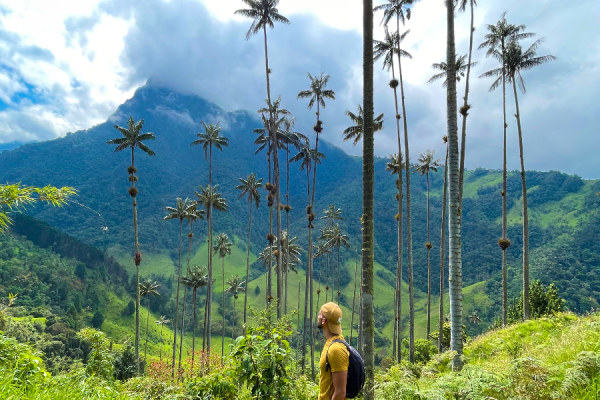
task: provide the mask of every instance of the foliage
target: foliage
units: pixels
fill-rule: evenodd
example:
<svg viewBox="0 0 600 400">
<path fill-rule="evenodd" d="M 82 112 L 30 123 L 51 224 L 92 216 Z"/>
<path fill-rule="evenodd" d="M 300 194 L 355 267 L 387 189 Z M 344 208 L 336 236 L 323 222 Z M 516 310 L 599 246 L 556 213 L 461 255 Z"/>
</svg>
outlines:
<svg viewBox="0 0 600 400">
<path fill-rule="evenodd" d="M 112 378 L 113 366 L 112 362 L 113 356 L 108 350 L 107 345 L 108 340 L 103 332 L 93 328 L 85 328 L 78 332 L 78 336 L 89 343 L 91 348 L 91 352 L 88 355 L 86 366 L 86 372 L 91 376 L 97 376 L 107 380 Z"/>
<path fill-rule="evenodd" d="M 15 339 L 6 337 L 0 333 L 0 367 L 6 371 L 7 375 L 11 374 L 10 384 L 28 386 L 36 384 L 42 384 L 50 375 L 44 368 L 39 352 L 35 351 L 26 345 L 18 343 Z"/>
<path fill-rule="evenodd" d="M 545 316 L 550 316 L 562 311 L 564 306 L 564 300 L 559 296 L 558 289 L 554 284 L 550 284 L 547 288 L 542 284 L 540 280 L 534 280 L 530 287 L 530 318 L 539 318 Z M 514 323 L 523 320 L 523 307 L 522 294 L 521 297 L 518 301 L 514 300 L 508 310 L 508 323 Z"/>
<path fill-rule="evenodd" d="M 115 379 L 123 381 L 130 379 L 136 375 L 137 375 L 138 368 L 137 363 L 135 358 L 135 354 L 131 345 L 127 345 L 126 349 L 122 353 L 116 357 L 114 357 L 113 364 L 113 374 Z"/>
<path fill-rule="evenodd" d="M 100 329 L 104 321 L 104 316 L 100 311 L 96 311 L 93 316 L 91 320 L 91 326 L 97 329 Z"/>
</svg>

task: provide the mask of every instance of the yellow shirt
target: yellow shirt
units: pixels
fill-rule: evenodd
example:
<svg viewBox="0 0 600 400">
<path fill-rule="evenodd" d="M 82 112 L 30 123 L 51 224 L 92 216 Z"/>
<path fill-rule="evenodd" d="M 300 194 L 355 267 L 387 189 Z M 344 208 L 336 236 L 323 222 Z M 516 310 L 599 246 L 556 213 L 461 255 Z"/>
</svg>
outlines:
<svg viewBox="0 0 600 400">
<path fill-rule="evenodd" d="M 334 372 L 347 371 L 349 366 L 349 353 L 346 347 L 343 343 L 335 343 L 331 344 L 333 340 L 339 339 L 344 340 L 343 335 L 336 335 L 326 341 L 322 352 L 319 365 L 320 367 L 320 376 L 319 395 L 318 400 L 328 400 L 333 396 L 332 373 Z M 326 355 L 329 348 L 329 353 L 328 357 L 330 368 L 327 372 L 326 370 Z"/>
</svg>

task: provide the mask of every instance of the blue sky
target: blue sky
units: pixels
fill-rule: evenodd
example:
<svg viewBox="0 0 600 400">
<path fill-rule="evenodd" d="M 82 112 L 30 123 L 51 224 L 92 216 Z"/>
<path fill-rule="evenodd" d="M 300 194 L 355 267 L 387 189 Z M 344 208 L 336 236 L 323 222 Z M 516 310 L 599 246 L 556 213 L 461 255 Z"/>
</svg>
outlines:
<svg viewBox="0 0 600 400">
<path fill-rule="evenodd" d="M 42 0 L 0 1 L 0 142 L 47 140 L 103 122 L 151 76 L 173 89 L 203 96 L 227 110 L 240 109 L 256 110 L 262 106 L 265 95 L 263 37 L 244 38 L 250 22 L 232 14 L 244 5 L 239 0 L 102 0 L 49 2 Z M 554 0 L 506 0 L 501 2 L 481 1 L 475 12 L 475 46 L 482 42 L 487 23 L 495 23 L 504 10 L 510 23 L 527 24 L 527 30 L 547 38 L 538 53 L 558 56 L 557 61 L 524 73 L 528 91 L 520 96 L 527 169 L 560 170 L 590 178 L 600 178 L 597 134 L 600 116 L 596 111 L 600 96 L 600 30 L 596 29 L 600 3 L 596 0 L 567 3 Z M 354 110 L 361 101 L 362 70 L 361 47 L 362 2 L 358 0 L 281 0 L 279 10 L 293 22 L 288 26 L 279 25 L 268 33 L 273 93 L 282 95 L 283 105 L 295 114 L 299 131 L 310 132 L 315 115 L 296 99 L 297 92 L 308 87 L 306 72 L 331 74 L 330 86 L 338 95 L 323 112 L 325 138 L 352 154 L 360 155 L 361 147 L 342 142 L 341 132 L 350 123 L 343 111 Z M 429 148 L 443 153 L 441 138 L 445 131 L 445 92 L 440 83 L 428 84 L 432 63 L 442 61 L 445 53 L 445 9 L 442 0 L 422 0 L 415 5 L 405 45 L 414 58 L 403 63 L 412 158 Z M 472 106 L 469 121 L 466 167 L 500 168 L 502 141 L 502 92 L 487 93 L 490 82 L 476 77 L 496 65 L 480 50 L 473 55 L 480 63 L 473 71 L 470 99 Z M 387 157 L 395 143 L 393 94 L 387 85 L 391 75 L 376 65 L 376 112 L 386 114 L 385 129 L 376 136 L 376 154 Z M 519 162 L 512 91 L 508 91 L 509 168 L 518 168 Z M 468 15 L 458 14 L 456 24 L 458 54 L 468 51 Z M 459 103 L 464 91 L 464 82 L 459 83 Z M 377 24 L 376 35 L 381 38 L 384 29 Z"/>
</svg>

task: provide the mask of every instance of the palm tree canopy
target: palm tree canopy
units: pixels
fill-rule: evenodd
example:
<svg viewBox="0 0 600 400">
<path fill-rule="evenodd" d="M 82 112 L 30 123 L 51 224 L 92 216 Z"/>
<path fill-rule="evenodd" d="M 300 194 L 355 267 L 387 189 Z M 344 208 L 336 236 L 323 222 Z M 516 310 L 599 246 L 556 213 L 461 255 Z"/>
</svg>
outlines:
<svg viewBox="0 0 600 400">
<path fill-rule="evenodd" d="M 166 318 L 165 316 L 161 316 L 159 319 L 154 322 L 158 325 L 163 325 L 171 323 L 171 320 Z"/>
<path fill-rule="evenodd" d="M 333 226 L 335 220 L 345 220 L 343 219 L 345 218 L 341 217 L 342 212 L 341 208 L 335 208 L 335 204 L 330 204 L 328 208 L 324 210 L 324 214 L 325 215 L 320 218 L 322 220 L 326 220 L 328 225 Z"/>
<path fill-rule="evenodd" d="M 384 10 L 384 14 L 382 19 L 381 24 L 386 25 L 390 22 L 392 18 L 397 17 L 404 25 L 406 19 L 410 19 L 411 15 L 411 10 L 409 6 L 417 2 L 419 0 L 388 0 L 388 2 L 384 4 L 374 7 L 373 11 L 377 11 Z"/>
<path fill-rule="evenodd" d="M 226 199 L 221 197 L 221 193 L 217 193 L 218 184 L 211 188 L 209 184 L 205 187 L 199 186 L 200 192 L 194 192 L 198 199 L 196 203 L 203 206 L 207 212 L 211 208 L 220 211 L 227 211 L 228 207 Z"/>
<path fill-rule="evenodd" d="M 383 69 L 389 70 L 393 64 L 393 59 L 398 53 L 398 41 L 402 42 L 410 31 L 409 29 L 401 35 L 397 32 L 390 34 L 386 25 L 385 32 L 385 39 L 382 41 L 374 40 L 374 61 L 376 61 L 383 57 L 384 60 L 383 65 Z M 412 59 L 412 55 L 406 51 L 401 49 L 401 56 Z"/>
<path fill-rule="evenodd" d="M 390 162 L 386 163 L 386 170 L 391 172 L 392 175 L 396 174 L 397 175 L 401 176 L 402 172 L 405 168 L 405 165 L 402 158 L 402 154 L 399 155 L 395 153 L 395 154 L 390 155 Z"/>
<path fill-rule="evenodd" d="M 255 144 L 259 146 L 255 153 L 256 154 L 266 147 L 269 154 L 272 147 L 272 138 L 274 135 L 277 142 L 278 149 L 284 149 L 289 139 L 285 132 L 280 128 L 289 121 L 291 114 L 287 109 L 280 108 L 281 102 L 281 98 L 280 96 L 270 105 L 268 99 L 264 99 L 268 106 L 257 110 L 261 115 L 263 127 L 254 129 L 254 133 L 259 135 L 255 142 Z"/>
<path fill-rule="evenodd" d="M 326 89 L 327 84 L 330 78 L 329 74 L 325 76 L 323 71 L 319 76 L 312 76 L 308 71 L 307 73 L 308 77 L 311 82 L 310 85 L 310 89 L 299 92 L 296 99 L 310 98 L 308 106 L 309 109 L 312 109 L 316 101 L 322 108 L 326 107 L 325 99 L 335 100 L 335 92 L 332 90 Z"/>
<path fill-rule="evenodd" d="M 357 115 L 348 110 L 347 109 L 345 113 L 351 120 L 355 125 L 348 128 L 343 131 L 343 140 L 345 141 L 353 139 L 353 145 L 355 145 L 361 140 L 363 132 L 363 110 L 361 105 L 359 103 L 358 108 L 358 113 Z M 373 119 L 373 131 L 375 132 L 379 131 L 383 129 L 383 121 L 384 115 L 383 113 Z"/>
<path fill-rule="evenodd" d="M 109 140 L 105 143 L 116 145 L 115 152 L 121 151 L 127 148 L 135 149 L 136 147 L 153 157 L 156 154 L 142 142 L 149 140 L 155 140 L 155 135 L 152 133 L 141 133 L 144 122 L 143 118 L 136 124 L 132 117 L 130 115 L 128 122 L 128 127 L 124 128 L 115 124 L 114 128 L 118 130 L 124 137 Z"/>
<path fill-rule="evenodd" d="M 295 123 L 295 117 L 289 118 L 285 115 L 283 123 L 284 128 L 283 132 L 286 137 L 285 143 L 293 145 L 296 149 L 300 149 L 303 143 L 307 141 L 308 137 L 302 133 L 293 131 Z"/>
<path fill-rule="evenodd" d="M 282 265 L 291 265 L 290 269 L 295 272 L 298 272 L 292 267 L 301 261 L 300 258 L 301 254 L 304 250 L 297 243 L 298 238 L 296 237 L 289 238 L 287 230 L 282 230 L 282 249 L 285 245 L 286 250 L 289 244 L 289 251 L 284 251 L 282 255 Z M 270 265 L 270 262 L 275 263 L 277 257 L 275 252 L 277 249 L 277 245 L 275 241 L 272 245 L 267 245 L 259 255 L 258 259 L 266 265 Z"/>
<path fill-rule="evenodd" d="M 202 287 L 206 287 L 208 284 L 208 276 L 207 267 L 203 266 L 196 266 L 188 272 L 187 276 L 181 276 L 181 282 L 188 287 L 192 289 L 197 289 Z"/>
<path fill-rule="evenodd" d="M 198 133 L 197 134 L 198 139 L 192 142 L 190 146 L 202 145 L 205 151 L 205 160 L 208 156 L 209 147 L 214 146 L 222 151 L 223 147 L 228 146 L 229 139 L 226 137 L 220 135 L 222 129 L 219 125 L 218 121 L 216 125 L 212 123 L 208 124 L 201 120 L 203 126 L 204 132 Z"/>
<path fill-rule="evenodd" d="M 469 4 L 470 0 L 455 0 L 455 7 L 459 7 L 458 8 L 460 12 L 465 12 L 467 4 Z M 476 0 L 473 0 L 473 5 L 476 6 L 477 4 Z"/>
<path fill-rule="evenodd" d="M 507 44 L 514 40 L 518 41 L 535 36 L 535 33 L 525 33 L 526 25 L 515 25 L 508 23 L 505 17 L 507 12 L 504 12 L 501 16 L 500 20 L 495 25 L 487 24 L 488 33 L 484 36 L 485 40 L 478 47 L 479 50 L 487 48 L 486 56 L 488 57 L 492 56 L 500 61 L 503 56 L 502 51 L 502 45 Z"/>
<path fill-rule="evenodd" d="M 506 52 L 506 71 L 510 82 L 515 79 L 520 89 L 524 94 L 526 91 L 525 84 L 521 75 L 521 71 L 527 70 L 551 61 L 556 60 L 556 57 L 551 55 L 541 56 L 538 57 L 536 53 L 537 48 L 543 43 L 544 39 L 542 38 L 533 43 L 524 53 L 522 48 L 515 40 L 510 43 Z"/>
<path fill-rule="evenodd" d="M 350 249 L 349 238 L 347 235 L 343 234 L 339 224 L 335 224 L 334 226 L 324 229 L 323 234 L 324 237 L 327 241 L 325 245 L 330 248 L 343 246 Z"/>
<path fill-rule="evenodd" d="M 212 250 L 214 254 L 218 253 L 219 257 L 223 258 L 227 255 L 231 254 L 231 247 L 233 243 L 229 241 L 228 235 L 225 233 L 221 233 L 216 236 L 215 243 L 213 246 Z"/>
<path fill-rule="evenodd" d="M 319 258 L 326 254 L 331 254 L 332 252 L 330 248 L 326 245 L 326 242 L 318 242 L 315 246 L 315 258 Z M 325 230 L 321 230 L 321 237 L 318 238 L 321 239 L 325 237 Z"/>
<path fill-rule="evenodd" d="M 268 26 L 273 29 L 274 25 L 274 22 L 280 22 L 286 24 L 290 24 L 290 21 L 285 17 L 280 14 L 277 8 L 280 0 L 241 0 L 250 8 L 246 9 L 238 9 L 234 14 L 243 16 L 254 20 L 246 35 L 247 41 L 252 35 L 257 33 Z"/>
<path fill-rule="evenodd" d="M 435 160 L 434 161 L 435 151 L 428 150 L 424 153 L 419 153 L 419 157 L 416 165 L 413 166 L 413 172 L 420 173 L 420 175 L 428 175 L 430 171 L 437 172 L 437 168 L 443 166 L 440 163 L 441 159 Z"/>
<path fill-rule="evenodd" d="M 241 278 L 237 275 L 233 276 L 227 280 L 228 287 L 225 289 L 225 293 L 226 292 L 232 293 L 235 299 L 238 299 L 238 294 L 243 291 L 244 291 L 245 280 L 241 280 Z"/>
<path fill-rule="evenodd" d="M 140 296 L 144 297 L 147 296 L 160 296 L 158 289 L 161 285 L 154 281 L 148 278 L 142 282 L 139 283 Z"/>
<path fill-rule="evenodd" d="M 162 219 L 165 220 L 178 219 L 182 221 L 187 218 L 193 218 L 192 213 L 197 219 L 198 213 L 196 209 L 196 204 L 188 198 L 184 200 L 177 198 L 175 207 L 165 207 L 165 210 L 169 213 Z"/>
<path fill-rule="evenodd" d="M 250 203 L 254 200 L 257 209 L 259 207 L 260 199 L 260 195 L 259 190 L 262 186 L 263 179 L 261 178 L 257 180 L 256 177 L 256 173 L 251 173 L 246 179 L 238 178 L 241 184 L 235 187 L 243 192 L 239 195 L 239 199 L 248 194 L 248 200 Z"/>
<path fill-rule="evenodd" d="M 304 170 L 306 168 L 309 172 L 311 169 L 313 161 L 320 165 L 322 159 L 327 158 L 324 154 L 320 152 L 315 149 L 311 148 L 308 139 L 302 145 L 299 150 L 299 152 L 290 159 L 290 162 L 296 162 L 301 161 L 300 170 Z"/>
<path fill-rule="evenodd" d="M 428 81 L 429 84 L 440 79 L 444 78 L 443 87 L 446 87 L 448 82 L 447 75 L 447 63 L 442 61 L 443 62 L 432 64 L 432 68 L 441 72 L 432 76 Z M 465 77 L 465 73 L 469 65 L 467 59 L 467 55 L 463 55 L 458 57 L 456 61 L 456 81 L 460 83 L 461 77 Z M 472 67 L 476 66 L 479 62 L 471 62 L 470 66 Z"/>
<path fill-rule="evenodd" d="M 187 223 L 194 222 L 199 219 L 203 220 L 204 219 L 205 211 L 201 209 L 198 209 L 198 203 L 190 200 L 190 205 L 187 211 L 185 218 L 187 221 Z"/>
</svg>

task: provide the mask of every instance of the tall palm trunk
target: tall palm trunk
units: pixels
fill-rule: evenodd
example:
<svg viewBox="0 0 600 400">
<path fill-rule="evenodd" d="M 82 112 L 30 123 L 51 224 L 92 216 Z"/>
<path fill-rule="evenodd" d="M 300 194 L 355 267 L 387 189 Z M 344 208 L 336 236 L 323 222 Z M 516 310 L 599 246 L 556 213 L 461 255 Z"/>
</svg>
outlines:
<svg viewBox="0 0 600 400">
<path fill-rule="evenodd" d="M 427 303 L 427 325 L 426 336 L 429 340 L 430 331 L 431 309 L 431 266 L 430 259 L 431 247 L 430 234 L 430 190 L 429 173 L 426 174 L 427 184 L 427 246 L 427 274 L 428 280 Z"/>
<path fill-rule="evenodd" d="M 350 339 L 349 343 L 352 344 L 353 330 L 353 324 L 354 320 L 355 308 L 356 293 L 358 278 L 357 274 L 358 272 L 358 256 L 357 254 L 355 265 L 355 269 L 354 282 L 355 280 L 353 299 L 352 305 L 351 324 L 350 335 Z"/>
<path fill-rule="evenodd" d="M 373 306 L 374 286 L 374 172 L 374 132 L 373 119 L 374 115 L 373 92 L 373 0 L 363 0 L 363 25 L 363 101 L 364 123 L 363 146 L 363 184 L 362 259 L 363 284 L 362 289 L 363 300 L 362 309 L 362 318 L 364 325 L 364 352 L 366 376 L 366 381 L 363 393 L 365 400 L 374 400 L 375 396 L 374 387 L 374 310 Z"/>
<path fill-rule="evenodd" d="M 221 362 L 223 366 L 224 360 L 224 344 L 225 338 L 224 340 L 225 334 L 225 284 L 224 261 L 224 257 L 222 257 L 222 345 Z"/>
<path fill-rule="evenodd" d="M 191 368 L 191 372 L 193 376 L 194 361 L 195 357 L 195 332 L 196 324 L 197 318 L 196 320 L 197 299 L 196 297 L 197 293 L 197 289 L 195 286 L 193 289 L 193 317 L 192 338 L 192 351 Z"/>
<path fill-rule="evenodd" d="M 298 333 L 296 343 L 296 347 L 298 350 L 300 343 L 300 303 L 301 285 L 301 281 L 299 281 L 298 292 L 298 308 L 297 325 L 297 329 Z"/>
<path fill-rule="evenodd" d="M 306 345 L 306 337 L 308 329 L 308 314 L 310 282 L 310 265 L 311 255 L 309 250 L 307 257 L 307 261 L 305 281 L 304 313 L 303 323 L 302 342 L 302 360 L 301 364 L 303 374 L 305 371 Z M 310 180 L 309 173 L 311 168 L 307 167 L 307 190 L 308 206 L 310 207 Z M 310 227 L 310 220 L 309 222 L 308 231 L 309 239 L 309 245 L 312 241 L 312 231 Z"/>
<path fill-rule="evenodd" d="M 270 304 L 272 295 L 272 261 L 273 257 L 272 248 L 272 242 L 269 242 L 269 263 L 267 277 L 267 286 L 266 290 L 267 294 L 266 305 Z M 272 203 L 269 207 L 269 234 L 272 235 L 273 233 L 273 208 Z M 271 165 L 270 150 L 269 153 L 268 159 L 269 173 L 269 182 L 271 182 Z M 269 190 L 269 195 L 271 193 Z"/>
<path fill-rule="evenodd" d="M 137 369 L 139 374 L 140 368 L 139 360 L 140 324 L 140 309 L 139 266 L 142 259 L 138 260 L 139 249 L 138 232 L 137 203 L 136 196 L 132 196 L 133 217 L 135 248 L 135 257 L 134 259 L 136 267 L 136 311 L 135 322 L 136 326 L 135 341 L 135 353 Z M 131 153 L 131 166 L 134 167 L 134 149 L 132 146 Z M 132 179 L 131 184 L 132 188 L 135 188 L 135 179 Z M 135 172 L 132 173 L 132 177 L 133 175 Z"/>
<path fill-rule="evenodd" d="M 236 322 L 236 312 L 235 303 L 236 301 L 235 296 L 233 300 L 234 308 L 233 306 L 234 317 L 232 325 L 232 344 L 234 339 L 234 334 Z"/>
<path fill-rule="evenodd" d="M 447 202 L 448 167 L 448 148 L 447 148 L 445 160 L 444 173 L 444 180 L 442 200 L 442 216 L 440 242 L 440 290 L 439 311 L 438 352 L 442 354 L 443 348 L 443 335 L 444 313 L 444 297 L 445 253 L 446 218 Z"/>
<path fill-rule="evenodd" d="M 410 362 L 414 362 L 414 294 L 413 271 L 412 229 L 411 197 L 410 178 L 410 164 L 409 147 L 405 101 L 402 70 L 400 40 L 398 42 L 398 54 L 399 76 L 401 95 L 401 100 L 403 119 L 405 150 L 406 157 L 405 162 L 406 188 L 406 195 L 407 235 L 407 251 L 408 273 L 409 297 L 409 356 Z M 397 31 L 400 36 L 399 16 L 397 19 Z"/>
<path fill-rule="evenodd" d="M 212 198 L 213 194 L 212 183 L 212 143 L 209 147 L 209 183 L 211 195 L 208 206 L 207 213 L 209 237 L 208 251 L 209 267 L 208 274 L 207 297 L 207 301 L 206 303 L 207 307 L 206 330 L 206 339 L 207 347 L 206 345 L 207 356 L 210 357 L 211 348 L 212 320 L 212 299 L 213 287 L 212 282 L 213 270 L 213 258 L 212 245 L 213 241 L 212 210 Z"/>
<path fill-rule="evenodd" d="M 244 330 L 246 325 L 247 319 L 247 310 L 248 288 L 249 273 L 250 259 L 250 248 L 251 238 L 252 216 L 252 196 L 250 193 L 249 198 L 249 217 L 248 234 L 247 257 L 246 280 L 245 288 L 244 309 Z"/>
<path fill-rule="evenodd" d="M 147 307 L 147 315 L 146 334 L 145 346 L 144 357 L 144 363 L 146 366 L 147 355 L 148 335 L 149 324 L 150 306 L 150 299 L 148 296 Z"/>
<path fill-rule="evenodd" d="M 179 351 L 179 355 L 178 368 L 181 369 L 182 360 L 183 340 L 185 329 L 185 308 L 187 296 L 187 286 L 184 286 L 183 302 L 182 307 L 181 329 Z M 193 219 L 190 223 L 190 228 L 188 254 L 188 259 L 187 264 L 186 275 L 190 270 L 190 265 L 191 253 L 193 234 Z"/>
<path fill-rule="evenodd" d="M 462 271 L 461 248 L 461 238 L 459 176 L 457 121 L 456 76 L 456 57 L 454 27 L 454 4 L 453 0 L 447 0 L 447 64 L 448 68 L 447 101 L 447 119 L 448 139 L 449 195 L 450 199 L 449 218 L 449 264 L 450 296 L 451 330 L 451 350 L 456 352 L 452 362 L 453 370 L 461 370 L 463 362 L 462 360 L 463 348 L 462 323 Z"/>
<path fill-rule="evenodd" d="M 176 377 L 175 376 L 175 363 L 177 348 L 177 328 L 178 322 L 179 300 L 179 296 L 181 279 L 181 263 L 182 241 L 182 234 L 183 218 L 180 218 L 180 230 L 179 253 L 179 258 L 177 276 L 176 304 L 175 317 L 173 321 L 174 327 L 173 349 L 172 360 L 172 378 Z"/>
<path fill-rule="evenodd" d="M 289 144 L 287 144 L 286 149 L 286 180 L 287 184 L 286 189 L 286 229 L 287 233 L 286 248 L 285 276 L 285 284 L 284 307 L 284 314 L 287 314 L 288 296 L 288 286 L 289 264 L 289 246 L 290 232 L 289 228 L 290 226 L 289 205 Z"/>
<path fill-rule="evenodd" d="M 337 285 L 337 302 L 339 306 L 340 300 L 340 291 L 341 293 L 340 284 L 340 247 L 338 244 L 337 255 L 337 276 L 338 280 Z"/>
<path fill-rule="evenodd" d="M 162 331 L 164 324 L 161 324 L 160 335 L 161 340 L 160 353 L 160 360 L 162 364 L 162 354 L 163 344 L 163 340 Z"/>
<path fill-rule="evenodd" d="M 507 133 L 506 110 L 506 90 L 505 67 L 504 57 L 505 53 L 504 39 L 502 39 L 502 74 L 503 96 L 503 168 L 502 211 L 502 239 L 506 245 L 507 241 Z M 503 245 L 502 250 L 503 302 L 502 301 L 503 313 L 503 325 L 507 325 L 508 321 L 507 316 L 508 312 L 507 271 L 507 246 Z"/>
<path fill-rule="evenodd" d="M 472 56 L 474 29 L 474 1 L 470 0 L 471 19 L 470 26 L 470 34 L 469 51 L 467 68 L 466 79 L 464 102 L 463 106 L 460 111 L 463 116 L 462 127 L 462 133 L 460 153 L 459 187 L 460 205 L 462 211 L 463 190 L 464 180 L 464 162 L 466 151 L 466 131 L 468 111 L 470 107 L 468 103 L 470 75 Z"/>
<path fill-rule="evenodd" d="M 514 75 L 512 79 L 516 110 L 516 118 L 518 130 L 519 146 L 520 155 L 521 175 L 522 187 L 523 211 L 523 315 L 525 320 L 529 319 L 530 314 L 529 293 L 529 241 L 528 218 L 527 188 L 526 183 L 526 173 L 524 165 L 524 155 L 522 133 L 521 123 L 518 99 L 516 85 L 516 78 Z"/>
</svg>

